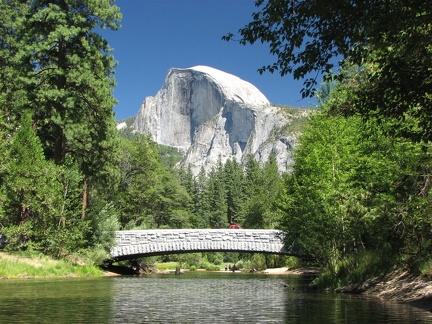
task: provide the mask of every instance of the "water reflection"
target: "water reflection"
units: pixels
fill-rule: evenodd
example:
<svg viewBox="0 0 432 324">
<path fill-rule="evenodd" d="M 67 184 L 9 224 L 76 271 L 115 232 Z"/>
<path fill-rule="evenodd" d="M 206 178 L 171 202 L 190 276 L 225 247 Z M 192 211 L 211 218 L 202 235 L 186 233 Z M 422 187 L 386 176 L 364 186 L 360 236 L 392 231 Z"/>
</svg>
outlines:
<svg viewBox="0 0 432 324">
<path fill-rule="evenodd" d="M 432 323 L 431 313 L 413 307 L 353 296 L 310 291 L 306 289 L 307 280 L 297 276 L 269 276 L 256 274 L 206 273 L 194 272 L 180 276 L 168 275 L 155 275 L 143 277 L 124 277 L 92 279 L 42 280 L 0 280 L 0 323 L 321 323 Z"/>
<path fill-rule="evenodd" d="M 177 280 L 170 278 L 148 278 L 144 280 L 125 279 L 116 283 L 126 288 L 120 295 L 116 295 L 114 307 L 116 315 L 125 316 L 125 310 L 135 309 L 133 313 L 127 315 L 128 320 L 135 323 L 142 319 L 146 322 L 174 323 L 186 323 L 191 321 L 197 323 L 212 323 L 216 322 L 241 323 L 256 323 L 275 322 L 284 318 L 284 307 L 287 288 L 281 280 L 230 278 L 189 278 L 183 276 Z"/>
<path fill-rule="evenodd" d="M 113 292 L 112 293 L 113 281 L 101 279 L 93 280 L 80 279 L 36 280 L 30 280 L 5 280 L 0 283 L 0 323 L 109 323 L 112 317 L 111 309 Z"/>
<path fill-rule="evenodd" d="M 309 291 L 306 287 L 308 281 L 301 277 L 291 276 L 267 276 L 255 275 L 194 273 L 178 277 L 168 276 L 151 276 L 144 278 L 119 278 L 115 283 L 124 289 L 115 289 L 116 293 L 114 308 L 115 320 L 126 319 L 130 323 L 299 323 L 389 323 L 430 322 L 432 318 L 429 313 L 404 305 L 384 303 L 375 299 L 366 299 L 354 296 Z"/>
</svg>

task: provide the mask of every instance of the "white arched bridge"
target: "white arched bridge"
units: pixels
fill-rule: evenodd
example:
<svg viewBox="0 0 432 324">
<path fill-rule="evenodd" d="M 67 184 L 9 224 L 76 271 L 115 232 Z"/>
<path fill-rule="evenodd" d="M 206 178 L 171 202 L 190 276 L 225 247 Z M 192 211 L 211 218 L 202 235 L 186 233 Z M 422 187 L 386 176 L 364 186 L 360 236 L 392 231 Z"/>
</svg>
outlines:
<svg viewBox="0 0 432 324">
<path fill-rule="evenodd" d="M 138 230 L 116 231 L 115 234 L 116 245 L 110 251 L 113 260 L 124 260 L 156 255 L 196 252 L 223 251 L 262 253 L 297 255 L 292 246 L 288 247 L 284 245 L 285 233 L 278 230 L 244 229 L 162 229 L 160 230 Z"/>
</svg>

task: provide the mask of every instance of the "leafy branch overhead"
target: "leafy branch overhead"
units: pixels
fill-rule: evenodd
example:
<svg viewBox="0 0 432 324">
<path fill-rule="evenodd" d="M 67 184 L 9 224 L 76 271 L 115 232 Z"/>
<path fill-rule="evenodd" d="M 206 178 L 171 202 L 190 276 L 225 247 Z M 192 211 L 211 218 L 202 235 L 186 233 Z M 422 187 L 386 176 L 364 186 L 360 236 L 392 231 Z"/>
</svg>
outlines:
<svg viewBox="0 0 432 324">
<path fill-rule="evenodd" d="M 403 135 L 417 141 L 428 141 L 432 139 L 432 116 L 428 113 L 432 107 L 432 79 L 430 71 L 432 67 L 432 46 L 431 42 L 432 24 L 432 7 L 429 1 L 421 0 L 355 0 L 351 1 L 331 0 L 326 1 L 320 0 L 259 0 L 254 3 L 259 10 L 252 15 L 252 21 L 240 29 L 237 36 L 230 32 L 221 39 L 228 41 L 236 39 L 241 45 L 252 44 L 259 41 L 268 44 L 270 53 L 276 57 L 275 62 L 262 67 L 257 71 L 279 72 L 282 76 L 290 74 L 296 79 L 304 79 L 303 97 L 314 96 L 317 84 L 317 76 L 322 75 L 330 76 L 330 72 L 348 63 L 359 67 L 359 73 L 355 78 L 364 86 L 359 89 L 359 99 L 346 113 L 352 114 L 358 112 L 367 117 L 383 115 L 400 121 L 412 118 L 416 119 L 416 125 L 402 132 Z M 343 80 L 343 74 L 334 76 L 339 80 Z"/>
</svg>

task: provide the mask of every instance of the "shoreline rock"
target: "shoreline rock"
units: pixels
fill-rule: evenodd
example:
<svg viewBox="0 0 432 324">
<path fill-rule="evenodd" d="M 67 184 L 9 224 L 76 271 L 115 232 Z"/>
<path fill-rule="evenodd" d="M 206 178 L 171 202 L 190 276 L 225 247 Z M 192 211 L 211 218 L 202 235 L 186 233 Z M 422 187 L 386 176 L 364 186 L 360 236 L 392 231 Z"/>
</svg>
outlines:
<svg viewBox="0 0 432 324">
<path fill-rule="evenodd" d="M 406 271 L 397 270 L 387 274 L 369 279 L 362 283 L 354 284 L 335 289 L 335 293 L 356 294 L 366 297 L 378 298 L 386 301 L 406 304 L 432 312 L 432 281 L 424 277 L 419 276 L 415 276 Z M 267 269 L 261 273 L 270 274 L 305 275 L 311 275 L 318 276 L 320 273 L 320 269 L 311 267 L 305 267 L 296 269 L 281 268 Z"/>
<path fill-rule="evenodd" d="M 350 285 L 336 289 L 335 292 L 344 293 L 359 294 L 365 296 L 376 297 L 387 301 L 407 304 L 432 311 L 432 281 L 420 276 L 414 276 L 405 271 L 401 271 L 399 270 L 377 277 L 369 279 L 362 283 Z"/>
</svg>

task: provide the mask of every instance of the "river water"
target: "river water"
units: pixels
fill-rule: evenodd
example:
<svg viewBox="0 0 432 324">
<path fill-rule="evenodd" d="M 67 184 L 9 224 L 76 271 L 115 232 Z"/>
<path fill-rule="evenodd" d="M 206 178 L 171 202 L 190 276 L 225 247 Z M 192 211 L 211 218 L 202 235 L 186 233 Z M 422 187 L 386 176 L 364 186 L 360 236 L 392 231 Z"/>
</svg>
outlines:
<svg viewBox="0 0 432 324">
<path fill-rule="evenodd" d="M 91 279 L 56 279 L 4 280 L 0 281 L 0 323 L 212 323 L 345 323 L 432 323 L 432 313 L 414 307 L 352 295 L 319 292 L 307 290 L 307 283 L 311 280 L 301 276 L 246 274 L 227 272 L 218 273 L 210 272 L 192 272 L 177 276 L 173 274 L 135 277 L 118 277 Z"/>
</svg>

